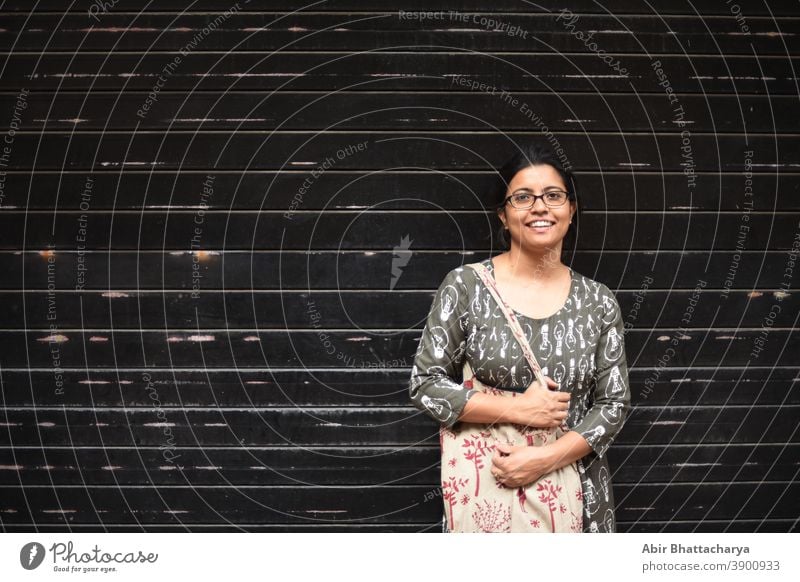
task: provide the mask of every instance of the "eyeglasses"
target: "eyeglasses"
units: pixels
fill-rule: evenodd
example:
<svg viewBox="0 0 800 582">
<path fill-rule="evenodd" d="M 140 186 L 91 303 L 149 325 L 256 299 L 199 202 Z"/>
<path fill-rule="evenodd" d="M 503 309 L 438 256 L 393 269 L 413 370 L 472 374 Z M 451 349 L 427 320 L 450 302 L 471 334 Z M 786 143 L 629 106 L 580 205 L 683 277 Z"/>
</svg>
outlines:
<svg viewBox="0 0 800 582">
<path fill-rule="evenodd" d="M 504 204 L 511 201 L 512 206 L 517 209 L 529 209 L 533 207 L 537 199 L 541 198 L 546 206 L 551 207 L 558 207 L 563 206 L 567 201 L 570 195 L 566 192 L 561 190 L 550 190 L 540 195 L 534 195 L 529 192 L 522 192 L 513 194 L 504 200 Z"/>
</svg>

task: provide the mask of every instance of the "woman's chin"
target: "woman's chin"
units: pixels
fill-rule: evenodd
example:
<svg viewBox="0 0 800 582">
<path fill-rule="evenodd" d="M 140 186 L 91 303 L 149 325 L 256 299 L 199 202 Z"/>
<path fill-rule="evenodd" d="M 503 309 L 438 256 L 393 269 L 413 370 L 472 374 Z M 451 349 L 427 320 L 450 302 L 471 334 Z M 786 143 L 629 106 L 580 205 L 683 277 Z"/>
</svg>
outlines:
<svg viewBox="0 0 800 582">
<path fill-rule="evenodd" d="M 559 245 L 563 239 L 563 235 L 560 233 L 551 233 L 539 234 L 529 233 L 520 240 L 520 246 L 523 250 L 542 251 L 546 251 L 554 248 Z"/>
</svg>

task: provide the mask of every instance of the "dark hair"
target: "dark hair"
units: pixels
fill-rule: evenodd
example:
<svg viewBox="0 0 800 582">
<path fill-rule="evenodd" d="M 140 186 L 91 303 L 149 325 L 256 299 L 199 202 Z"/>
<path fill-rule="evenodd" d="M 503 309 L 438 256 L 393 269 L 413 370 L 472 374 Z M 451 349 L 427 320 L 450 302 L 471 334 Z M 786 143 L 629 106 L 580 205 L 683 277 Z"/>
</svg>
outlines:
<svg viewBox="0 0 800 582">
<path fill-rule="evenodd" d="M 564 165 L 547 143 L 531 142 L 520 147 L 514 154 L 500 169 L 496 170 L 496 185 L 491 194 L 491 205 L 499 224 L 497 240 L 504 249 L 509 247 L 510 241 L 506 240 L 505 230 L 502 223 L 497 216 L 497 211 L 504 207 L 508 186 L 519 171 L 523 170 L 531 166 L 544 164 L 549 165 L 557 171 L 566 187 L 569 200 L 577 202 L 578 200 L 575 178 L 568 163 Z M 574 216 L 574 220 L 565 236 L 563 248 L 572 248 L 579 222 L 580 205 L 578 205 Z"/>
</svg>

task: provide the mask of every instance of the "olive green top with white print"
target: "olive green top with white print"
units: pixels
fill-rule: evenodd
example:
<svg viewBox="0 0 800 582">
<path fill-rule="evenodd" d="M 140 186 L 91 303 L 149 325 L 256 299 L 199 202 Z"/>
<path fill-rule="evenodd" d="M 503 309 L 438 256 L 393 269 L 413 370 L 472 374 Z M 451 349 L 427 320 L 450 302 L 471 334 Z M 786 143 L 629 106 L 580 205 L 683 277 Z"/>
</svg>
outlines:
<svg viewBox="0 0 800 582">
<path fill-rule="evenodd" d="M 582 473 L 586 531 L 616 531 L 609 470 L 605 454 L 621 428 L 630 408 L 630 396 L 621 311 L 614 295 L 607 286 L 570 269 L 571 283 L 569 295 L 562 308 L 550 316 L 536 319 L 514 311 L 544 373 L 560 384 L 560 390 L 572 393 L 566 424 L 587 440 L 593 451 L 578 465 Z M 425 324 L 413 364 L 409 387 L 411 402 L 420 410 L 445 427 L 455 424 L 467 401 L 476 391 L 464 389 L 461 383 L 464 358 L 468 360 L 479 382 L 503 389 L 524 390 L 535 378 L 500 308 L 474 270 L 461 266 L 447 273 L 436 294 Z M 494 277 L 493 262 L 487 258 L 483 263 Z"/>
</svg>

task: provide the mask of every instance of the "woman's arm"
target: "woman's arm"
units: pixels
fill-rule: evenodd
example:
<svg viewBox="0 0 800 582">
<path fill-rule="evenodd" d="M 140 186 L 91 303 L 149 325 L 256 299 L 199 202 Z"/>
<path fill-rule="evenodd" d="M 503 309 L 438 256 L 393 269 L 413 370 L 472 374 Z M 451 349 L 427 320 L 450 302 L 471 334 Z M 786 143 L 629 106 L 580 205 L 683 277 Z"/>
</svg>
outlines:
<svg viewBox="0 0 800 582">
<path fill-rule="evenodd" d="M 630 402 L 631 398 L 624 340 L 624 326 L 619 305 L 613 293 L 603 284 L 600 291 L 606 296 L 604 302 L 608 307 L 602 318 L 603 323 L 595 354 L 595 366 L 594 385 L 589 406 L 585 416 L 572 429 L 588 442 L 592 450 L 589 454 L 599 458 L 603 456 L 621 429 L 629 413 L 631 406 Z"/>
<path fill-rule="evenodd" d="M 560 392 L 556 390 L 543 390 L 535 380 L 524 393 L 514 398 L 508 398 L 482 392 L 472 395 L 464 407 L 459 419 L 468 422 L 484 423 L 507 422 L 528 426 L 541 428 L 558 426 L 566 419 L 571 395 L 566 392 Z M 550 378 L 546 377 L 550 387 L 557 388 L 558 384 Z"/>
<path fill-rule="evenodd" d="M 449 272 L 439 286 L 428 314 L 413 364 L 409 385 L 409 397 L 415 407 L 443 425 L 449 427 L 456 423 L 467 401 L 479 391 L 467 390 L 462 384 L 462 371 L 466 345 L 465 339 L 468 316 L 468 302 L 467 289 L 462 278 L 463 266 Z"/>
<path fill-rule="evenodd" d="M 515 446 L 498 442 L 492 460 L 493 465 L 492 472 L 498 481 L 509 487 L 516 487 L 526 485 L 535 481 L 545 475 L 570 464 L 584 457 L 592 451 L 586 439 L 574 431 L 569 431 L 550 445 L 540 447 L 523 445 Z"/>
</svg>

